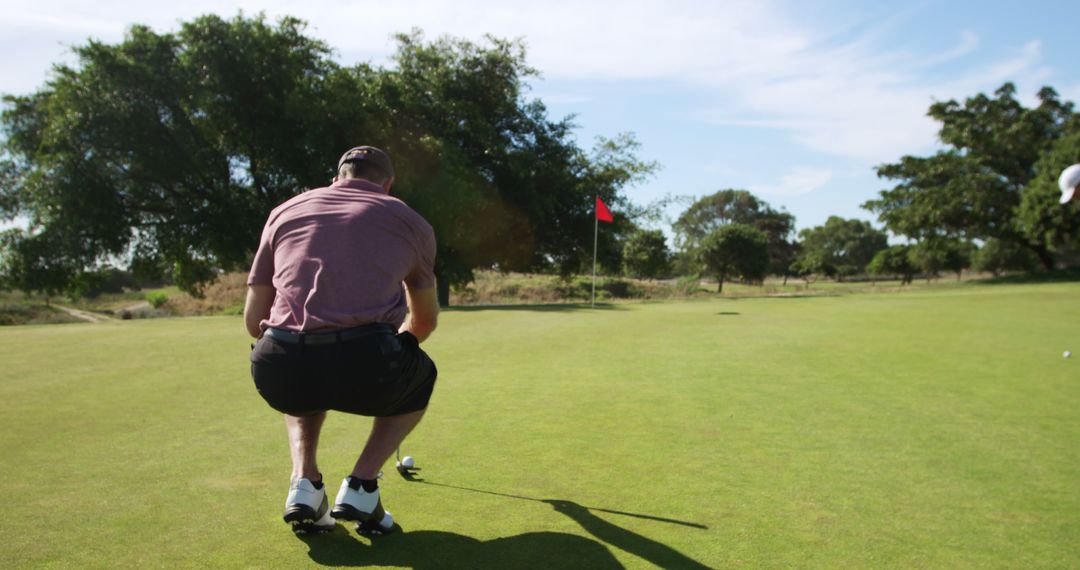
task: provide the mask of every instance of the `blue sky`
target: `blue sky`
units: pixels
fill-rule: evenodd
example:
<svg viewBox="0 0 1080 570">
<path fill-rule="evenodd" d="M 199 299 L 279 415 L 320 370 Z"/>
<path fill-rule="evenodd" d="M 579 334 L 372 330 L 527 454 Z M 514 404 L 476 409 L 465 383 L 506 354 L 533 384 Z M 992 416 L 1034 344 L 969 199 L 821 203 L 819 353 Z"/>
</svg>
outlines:
<svg viewBox="0 0 1080 570">
<path fill-rule="evenodd" d="M 582 0 L 539 2 L 286 0 L 246 2 L 192 0 L 184 3 L 51 1 L 2 2 L 0 8 L 0 93 L 26 93 L 45 82 L 51 61 L 70 60 L 66 48 L 90 37 L 119 42 L 127 25 L 143 22 L 159 30 L 174 30 L 179 22 L 210 11 L 226 16 L 263 11 L 270 17 L 292 14 L 310 22 L 309 33 L 333 45 L 340 63 L 384 62 L 393 49 L 392 34 L 419 27 L 432 37 L 446 34 L 478 40 L 487 32 L 499 37 L 524 39 L 530 63 L 544 74 L 532 83 L 532 94 L 545 101 L 553 118 L 575 114 L 580 145 L 590 147 L 596 137 L 632 131 L 641 143 L 640 157 L 662 164 L 656 175 L 626 192 L 633 201 L 644 204 L 669 194 L 699 197 L 724 188 L 743 188 L 795 215 L 799 229 L 820 224 L 830 215 L 873 219 L 860 205 L 888 186 L 873 174 L 873 167 L 906 154 L 928 154 L 936 149 L 936 125 L 924 115 L 931 102 L 991 91 L 1011 80 L 1029 105 L 1040 86 L 1051 85 L 1066 99 L 1080 101 L 1080 13 L 1073 2 L 923 1 L 886 3 L 843 0 L 811 2 L 775 1 L 731 2 Z M 675 217 L 683 205 L 668 210 Z"/>
</svg>

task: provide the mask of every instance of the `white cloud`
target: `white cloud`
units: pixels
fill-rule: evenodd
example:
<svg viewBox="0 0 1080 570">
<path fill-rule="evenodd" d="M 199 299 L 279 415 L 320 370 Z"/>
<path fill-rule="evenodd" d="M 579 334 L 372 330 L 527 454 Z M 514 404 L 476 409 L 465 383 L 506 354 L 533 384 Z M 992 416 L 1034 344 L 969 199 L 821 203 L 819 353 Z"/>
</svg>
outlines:
<svg viewBox="0 0 1080 570">
<path fill-rule="evenodd" d="M 812 168 L 800 168 L 782 176 L 779 185 L 752 185 L 751 190 L 756 193 L 767 195 L 782 196 L 787 196 L 807 194 L 819 189 L 829 182 L 834 176 L 832 171 Z"/>
<path fill-rule="evenodd" d="M 584 103 L 588 103 L 596 100 L 593 96 L 580 93 L 560 91 L 545 91 L 541 90 L 532 92 L 529 96 L 537 98 L 548 104 L 558 104 L 567 105 Z"/>
<path fill-rule="evenodd" d="M 550 79 L 628 81 L 640 80 L 686 86 L 724 103 L 724 109 L 699 109 L 699 117 L 718 124 L 757 126 L 779 130 L 790 139 L 814 151 L 875 163 L 926 150 L 935 143 L 936 126 L 925 114 L 930 102 L 993 89 L 1006 80 L 1040 81 L 1050 72 L 1039 66 L 1041 45 L 1032 41 L 1007 58 L 938 82 L 924 79 L 935 67 L 966 57 L 979 49 L 980 39 L 973 31 L 961 31 L 954 46 L 929 54 L 920 47 L 883 49 L 883 39 L 895 23 L 920 11 L 917 6 L 899 14 L 851 14 L 843 21 L 827 17 L 814 22 L 799 19 L 784 2 L 760 1 L 703 2 L 691 0 L 495 1 L 475 0 L 358 1 L 338 0 L 189 1 L 161 9 L 162 4 L 128 0 L 110 2 L 39 0 L 31 4 L 4 1 L 0 9 L 0 48 L 17 46 L 12 34 L 17 30 L 70 43 L 81 43 L 87 34 L 115 40 L 130 23 L 139 22 L 161 29 L 175 29 L 178 22 L 210 11 L 226 16 L 263 11 L 271 18 L 291 13 L 311 22 L 310 32 L 337 49 L 344 64 L 366 59 L 383 63 L 394 48 L 391 34 L 420 27 L 431 37 L 450 35 L 478 40 L 486 33 L 508 38 L 523 38 L 529 48 L 529 62 Z M 55 49 L 42 56 L 9 59 L 0 65 L 0 92 L 24 92 L 41 83 L 26 69 L 38 63 L 42 76 L 55 55 Z M 581 102 L 572 95 L 566 102 Z"/>
</svg>

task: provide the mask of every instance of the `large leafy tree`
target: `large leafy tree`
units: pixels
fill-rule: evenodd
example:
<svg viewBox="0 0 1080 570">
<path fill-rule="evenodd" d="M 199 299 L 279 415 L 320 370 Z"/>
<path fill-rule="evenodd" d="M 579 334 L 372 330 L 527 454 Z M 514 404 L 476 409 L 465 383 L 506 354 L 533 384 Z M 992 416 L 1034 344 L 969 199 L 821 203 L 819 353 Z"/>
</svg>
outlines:
<svg viewBox="0 0 1080 570">
<path fill-rule="evenodd" d="M 666 239 L 661 230 L 640 230 L 627 237 L 622 254 L 624 271 L 629 275 L 641 278 L 657 278 L 669 273 L 671 269 L 671 254 L 667 246 Z"/>
<path fill-rule="evenodd" d="M 302 35 L 303 23 L 286 17 L 274 27 L 259 19 L 204 17 L 183 25 L 177 34 L 158 34 L 143 26 L 132 27 L 121 44 L 109 45 L 94 41 L 75 49 L 79 67 L 58 66 L 53 79 L 34 95 L 5 98 L 10 107 L 2 116 L 10 174 L 0 188 L 4 214 L 27 216 L 30 230 L 9 236 L 7 252 L 9 275 L 23 276 L 15 283 L 26 288 L 64 289 L 108 259 L 131 255 L 137 268 L 169 268 L 179 286 L 194 291 L 217 270 L 244 267 L 268 209 L 306 187 L 329 179 L 325 160 L 343 145 L 342 138 L 332 136 L 338 122 L 355 120 L 356 110 L 327 114 L 330 76 L 359 90 L 363 84 L 328 62 L 328 46 Z"/>
<path fill-rule="evenodd" d="M 1065 132 L 1037 162 L 1035 168 L 1036 173 L 1022 194 L 1018 212 L 1018 221 L 1025 235 L 1030 241 L 1043 247 L 1055 254 L 1074 255 L 1080 248 L 1080 204 L 1074 201 L 1064 205 L 1059 203 L 1060 191 L 1057 183 L 1060 172 L 1071 164 L 1080 163 L 1080 116 L 1073 115 L 1065 127 Z"/>
<path fill-rule="evenodd" d="M 764 278 L 768 269 L 768 238 L 764 232 L 752 226 L 739 223 L 734 223 L 721 226 L 705 237 L 697 251 L 706 270 L 718 279 L 718 292 L 722 292 L 723 282 L 730 277 L 739 277 L 746 280 L 757 281 Z"/>
<path fill-rule="evenodd" d="M 588 153 L 575 144 L 570 120 L 550 121 L 542 102 L 526 99 L 527 79 L 536 72 L 526 65 L 522 44 L 489 38 L 484 46 L 448 38 L 427 43 L 419 32 L 400 36 L 392 68 L 342 67 L 331 61 L 329 47 L 304 35 L 304 23 L 287 17 L 273 26 L 259 19 L 203 17 L 182 25 L 177 33 L 160 34 L 136 25 L 117 46 L 94 42 L 78 48 L 79 66 L 57 68 L 56 77 L 34 95 L 6 98 L 4 162 L 0 171 L 0 207 L 4 216 L 27 216 L 30 230 L 5 235 L 3 266 L 8 281 L 20 287 L 66 289 L 105 261 L 130 256 L 133 269 L 169 270 L 180 287 L 195 291 L 219 270 L 246 269 L 267 212 L 275 205 L 306 189 L 328 184 L 338 154 L 360 142 L 384 146 L 396 161 L 396 193 L 432 222 L 439 244 L 436 269 L 445 303 L 451 284 L 471 280 L 473 268 L 578 268 L 591 253 L 593 195 L 617 206 L 624 202 L 619 190 L 654 167 L 635 158 L 637 144 L 629 134 L 602 140 Z M 618 234 L 605 233 L 600 245 L 606 259 L 616 254 Z"/>
<path fill-rule="evenodd" d="M 887 247 L 887 237 L 885 233 L 876 229 L 867 221 L 854 219 L 845 219 L 831 215 L 823 225 L 805 229 L 799 233 L 801 249 L 797 266 L 801 273 L 814 273 L 841 278 L 861 273 L 879 251 Z"/>
<path fill-rule="evenodd" d="M 876 276 L 891 275 L 901 276 L 901 285 L 911 283 L 913 276 L 918 269 L 912 260 L 911 246 L 905 245 L 898 245 L 889 247 L 878 252 L 867 266 L 867 272 Z"/>
<path fill-rule="evenodd" d="M 995 239 L 990 239 L 972 255 L 972 268 L 976 271 L 990 272 L 996 277 L 1007 271 L 1030 271 L 1037 267 L 1039 262 L 1030 249 L 1018 246 L 1014 243 Z"/>
<path fill-rule="evenodd" d="M 704 197 L 691 204 L 679 217 L 673 225 L 676 247 L 690 259 L 698 258 L 697 252 L 702 246 L 705 238 L 721 227 L 732 224 L 742 224 L 756 228 L 765 234 L 768 248 L 768 271 L 777 274 L 787 274 L 793 252 L 793 245 L 790 240 L 794 227 L 794 218 L 790 213 L 776 210 L 746 190 L 726 189 Z"/>
<path fill-rule="evenodd" d="M 591 255 L 593 195 L 616 207 L 624 202 L 618 190 L 649 173 L 655 166 L 636 159 L 638 144 L 630 134 L 601 140 L 587 153 L 574 143 L 570 119 L 551 121 L 541 101 L 525 99 L 526 80 L 537 73 L 526 62 L 522 44 L 488 37 L 489 47 L 448 38 L 426 43 L 418 32 L 399 36 L 399 49 L 395 57 L 396 68 L 380 74 L 378 92 L 395 118 L 391 155 L 405 159 L 398 193 L 432 222 L 440 245 L 437 267 L 441 285 L 468 282 L 475 267 L 495 267 L 506 270 L 555 269 L 563 273 L 576 272 Z M 600 261 L 617 266 L 618 237 L 632 226 L 624 215 L 614 225 L 623 231 L 600 232 Z M 447 288 L 439 296 L 448 297 Z"/>
<path fill-rule="evenodd" d="M 969 243 L 957 239 L 941 238 L 927 238 L 912 247 L 909 254 L 911 262 L 926 275 L 928 281 L 942 270 L 946 270 L 956 273 L 958 281 L 962 276 L 962 271 L 970 266 L 974 247 Z"/>
<path fill-rule="evenodd" d="M 1027 187 L 1037 173 L 1036 164 L 1061 136 L 1072 113 L 1073 105 L 1060 100 L 1053 89 L 1046 87 L 1038 92 L 1039 105 L 1027 109 L 1015 98 L 1016 88 L 1007 82 L 990 97 L 981 93 L 961 103 L 954 100 L 932 104 L 928 114 L 941 124 L 938 136 L 949 147 L 930 157 L 903 156 L 899 162 L 878 167 L 879 177 L 897 182 L 892 189 L 881 191 L 879 199 L 866 202 L 863 207 L 875 212 L 889 231 L 915 239 L 953 237 L 974 240 L 998 239 L 1031 249 L 1048 269 L 1054 266 L 1053 252 L 1043 241 L 1032 239 L 1017 220 L 1017 211 Z"/>
</svg>

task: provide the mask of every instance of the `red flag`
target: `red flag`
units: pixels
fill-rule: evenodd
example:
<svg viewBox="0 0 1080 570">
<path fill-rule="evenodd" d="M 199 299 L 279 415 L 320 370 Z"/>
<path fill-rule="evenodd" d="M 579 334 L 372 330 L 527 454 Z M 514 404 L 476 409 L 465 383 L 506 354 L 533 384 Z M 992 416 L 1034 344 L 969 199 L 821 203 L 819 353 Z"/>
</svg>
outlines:
<svg viewBox="0 0 1080 570">
<path fill-rule="evenodd" d="M 609 222 L 613 222 L 613 215 L 598 195 L 596 198 L 596 210 L 595 214 L 598 221 Z"/>
</svg>

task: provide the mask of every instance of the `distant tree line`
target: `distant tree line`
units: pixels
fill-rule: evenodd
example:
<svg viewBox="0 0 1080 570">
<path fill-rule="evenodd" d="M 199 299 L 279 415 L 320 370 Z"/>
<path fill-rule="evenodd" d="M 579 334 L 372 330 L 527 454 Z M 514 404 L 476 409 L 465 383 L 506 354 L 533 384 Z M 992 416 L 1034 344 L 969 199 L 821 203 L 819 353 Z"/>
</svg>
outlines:
<svg viewBox="0 0 1080 570">
<path fill-rule="evenodd" d="M 692 201 L 672 224 L 673 249 L 656 222 L 665 203 L 635 206 L 622 193 L 657 167 L 637 157 L 638 143 L 628 133 L 600 140 L 587 152 L 574 141 L 572 118 L 552 120 L 542 102 L 526 96 L 531 76 L 522 44 L 490 38 L 482 45 L 450 38 L 427 41 L 419 31 L 398 36 L 391 67 L 342 66 L 332 60 L 330 47 L 305 35 L 304 22 L 287 17 L 272 25 L 261 18 L 204 16 L 183 24 L 172 34 L 134 25 L 118 45 L 92 41 L 74 49 L 79 64 L 55 66 L 54 76 L 34 94 L 4 96 L 0 157 L 0 218 L 26 220 L 29 225 L 0 233 L 0 288 L 89 295 L 129 278 L 131 284 L 167 280 L 194 294 L 223 271 L 246 270 L 268 210 L 297 193 L 329 183 L 339 152 L 360 143 L 383 145 L 395 159 L 399 176 L 394 191 L 435 226 L 440 300 L 448 302 L 450 287 L 469 284 L 476 269 L 574 274 L 587 271 L 592 260 L 594 195 L 613 206 L 617 218 L 599 233 L 599 262 L 604 273 L 647 278 L 708 275 L 719 281 L 761 282 L 768 275 L 806 280 L 893 276 L 904 280 L 946 272 L 1051 270 L 1080 262 L 1080 210 L 1057 203 L 1056 173 L 1080 159 L 1080 117 L 1048 87 L 1040 91 L 1035 108 L 1024 108 L 1008 83 L 993 94 L 932 104 L 928 114 L 939 122 L 944 149 L 928 157 L 906 156 L 876 169 L 893 186 L 862 206 L 878 217 L 882 230 L 866 221 L 836 217 L 796 233 L 794 217 L 744 190 L 728 188 Z M 908 243 L 889 247 L 888 232 Z"/>
<path fill-rule="evenodd" d="M 896 276 L 907 284 L 917 274 L 933 277 L 948 271 L 960 277 L 965 269 L 998 275 L 1007 271 L 1051 270 L 1080 264 L 1080 210 L 1075 203 L 1060 205 L 1056 178 L 1064 167 L 1080 161 L 1080 119 L 1071 102 L 1062 102 L 1054 90 L 1046 86 L 1038 94 L 1039 105 L 1028 109 L 1015 99 L 1015 87 L 1007 82 L 990 97 L 980 93 L 963 101 L 935 102 L 927 113 L 940 123 L 939 137 L 948 147 L 929 157 L 904 156 L 898 162 L 877 167 L 878 176 L 896 184 L 862 206 L 876 215 L 886 230 L 910 243 L 888 246 L 888 234 L 865 221 L 830 217 L 823 225 L 804 229 L 794 236 L 794 219 L 789 213 L 777 211 L 745 190 L 726 189 L 697 200 L 674 222 L 675 247 L 673 268 L 680 274 L 712 275 L 722 284 L 726 278 L 758 283 L 767 275 L 798 276 L 810 281 L 820 277 L 842 280 L 859 276 Z"/>
</svg>

